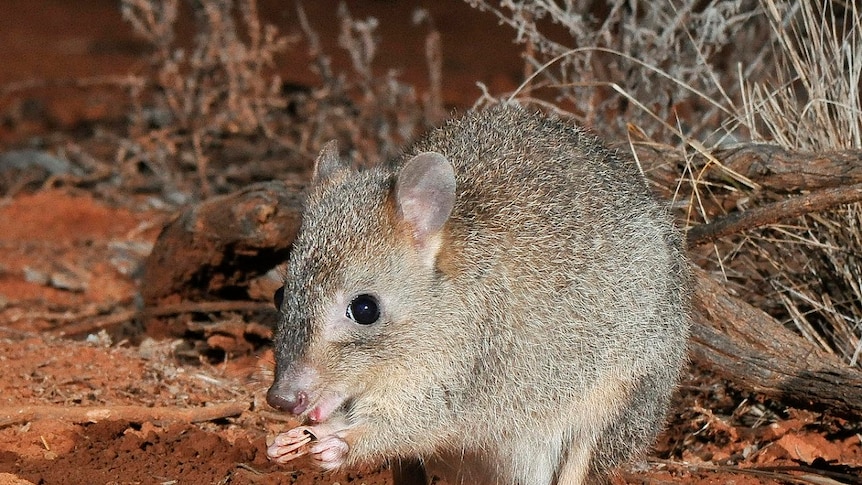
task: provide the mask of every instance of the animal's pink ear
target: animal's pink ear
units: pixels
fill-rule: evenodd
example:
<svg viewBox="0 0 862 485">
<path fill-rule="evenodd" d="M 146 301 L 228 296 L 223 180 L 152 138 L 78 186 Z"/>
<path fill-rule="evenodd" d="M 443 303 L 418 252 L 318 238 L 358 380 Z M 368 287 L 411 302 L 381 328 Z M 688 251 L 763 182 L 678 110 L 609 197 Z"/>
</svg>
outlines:
<svg viewBox="0 0 862 485">
<path fill-rule="evenodd" d="M 456 185 L 454 168 L 444 155 L 434 152 L 425 152 L 412 157 L 401 169 L 397 176 L 396 185 L 396 199 L 402 217 L 412 228 L 417 243 L 421 246 L 436 246 L 437 235 L 449 217 L 454 206 Z"/>
<path fill-rule="evenodd" d="M 337 171 L 349 169 L 349 165 L 340 159 L 338 151 L 338 144 L 336 140 L 331 140 L 324 145 L 315 161 L 313 170 L 312 183 L 316 184 L 324 181 Z"/>
</svg>

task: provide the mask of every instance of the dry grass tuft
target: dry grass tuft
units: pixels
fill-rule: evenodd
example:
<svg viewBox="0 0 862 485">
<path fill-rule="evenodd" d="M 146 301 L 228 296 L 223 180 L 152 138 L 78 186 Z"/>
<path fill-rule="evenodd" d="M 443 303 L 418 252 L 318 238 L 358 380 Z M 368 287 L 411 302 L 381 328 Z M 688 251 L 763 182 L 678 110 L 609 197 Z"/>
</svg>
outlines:
<svg viewBox="0 0 862 485">
<path fill-rule="evenodd" d="M 528 46 L 524 54 L 529 70 L 537 73 L 528 87 L 531 94 L 552 100 L 596 131 L 619 135 L 633 125 L 650 140 L 676 143 L 684 139 L 708 139 L 719 122 L 732 112 L 739 87 L 733 81 L 733 72 L 715 67 L 743 62 L 753 70 L 760 56 L 748 50 L 728 48 L 735 45 L 758 45 L 765 41 L 769 27 L 757 16 L 756 0 L 730 1 L 725 0 L 637 2 L 613 0 L 607 2 L 530 0 L 494 2 L 479 0 L 465 0 L 472 5 L 491 12 L 516 30 L 516 40 Z M 686 115 L 695 110 L 704 115 L 696 119 Z"/>
<path fill-rule="evenodd" d="M 862 149 L 862 99 L 860 93 L 862 74 L 862 15 L 855 2 L 779 2 L 775 0 L 762 0 L 776 40 L 777 75 L 774 82 L 747 83 L 746 105 L 740 118 L 750 130 L 754 141 L 770 141 L 785 148 L 816 152 L 828 150 Z M 768 281 L 774 292 L 769 298 L 779 300 L 783 311 L 777 313 L 809 340 L 836 354 L 852 365 L 862 365 L 862 204 L 845 205 L 835 210 L 803 217 L 785 226 L 756 231 L 746 243 L 756 259 L 769 262 L 776 269 Z"/>
<path fill-rule="evenodd" d="M 786 148 L 808 151 L 831 150 L 862 147 L 862 99 L 860 93 L 862 78 L 862 20 L 856 3 L 816 2 L 779 2 L 775 0 L 761 0 L 775 38 L 777 66 L 775 80 L 745 83 L 747 101 L 742 107 L 742 118 L 754 141 L 770 141 Z"/>
</svg>

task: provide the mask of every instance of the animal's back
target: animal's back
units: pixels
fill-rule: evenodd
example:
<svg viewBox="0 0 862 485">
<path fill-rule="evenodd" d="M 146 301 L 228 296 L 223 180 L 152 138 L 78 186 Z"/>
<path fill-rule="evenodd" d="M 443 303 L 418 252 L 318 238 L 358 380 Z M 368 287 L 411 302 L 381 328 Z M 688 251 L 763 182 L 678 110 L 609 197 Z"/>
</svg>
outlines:
<svg viewBox="0 0 862 485">
<path fill-rule="evenodd" d="M 472 402 L 464 405 L 462 425 L 466 434 L 476 436 L 476 447 L 494 450 L 502 433 L 517 433 L 525 438 L 511 449 L 501 446 L 499 460 L 509 460 L 529 477 L 532 469 L 579 452 L 569 448 L 571 439 L 598 439 L 602 449 L 585 458 L 594 470 L 602 470 L 635 453 L 651 442 L 662 424 L 666 403 L 676 383 L 688 331 L 686 273 L 680 240 L 666 211 L 654 200 L 636 166 L 602 146 L 594 136 L 565 121 L 505 106 L 472 113 L 441 128 L 413 147 L 404 158 L 427 150 L 444 154 L 455 166 L 458 191 L 439 265 L 457 278 L 452 285 L 462 289 L 465 307 L 477 312 L 462 323 L 482 337 L 475 342 L 476 368 L 474 372 Z"/>
</svg>

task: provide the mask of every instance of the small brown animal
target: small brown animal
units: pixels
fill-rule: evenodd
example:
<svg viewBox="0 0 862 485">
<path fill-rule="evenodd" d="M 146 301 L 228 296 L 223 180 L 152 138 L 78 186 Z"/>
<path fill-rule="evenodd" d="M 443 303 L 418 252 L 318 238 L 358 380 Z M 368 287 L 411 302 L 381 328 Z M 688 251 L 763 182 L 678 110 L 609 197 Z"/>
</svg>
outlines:
<svg viewBox="0 0 862 485">
<path fill-rule="evenodd" d="M 366 171 L 353 171 L 339 157 L 334 143 L 326 146 L 317 159 L 302 226 L 292 248 L 275 342 L 276 372 L 266 400 L 274 407 L 304 417 L 307 425 L 279 435 L 267 451 L 271 459 L 284 462 L 306 451 L 326 470 L 378 461 L 425 464 L 429 472 L 454 484 L 510 484 L 527 485 L 604 483 L 614 467 L 650 446 L 660 428 L 684 358 L 689 325 L 689 276 L 680 238 L 665 208 L 654 200 L 636 166 L 606 148 L 593 136 L 561 119 L 505 105 L 471 113 L 431 132 L 397 160 Z M 401 470 L 400 481 L 424 481 L 419 472 Z"/>
</svg>

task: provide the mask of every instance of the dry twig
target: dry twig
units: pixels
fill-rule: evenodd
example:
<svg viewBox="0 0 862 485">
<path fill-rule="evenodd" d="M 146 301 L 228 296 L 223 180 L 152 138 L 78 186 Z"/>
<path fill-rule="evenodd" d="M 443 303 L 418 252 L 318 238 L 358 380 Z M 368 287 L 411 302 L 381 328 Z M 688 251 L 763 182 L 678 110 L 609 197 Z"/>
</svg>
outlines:
<svg viewBox="0 0 862 485">
<path fill-rule="evenodd" d="M 819 470 L 812 467 L 803 466 L 789 467 L 766 467 L 718 465 L 707 463 L 692 463 L 650 458 L 649 462 L 667 466 L 692 470 L 697 470 L 721 472 L 760 477 L 798 485 L 846 485 L 862 483 L 859 477 L 843 473 Z"/>
<path fill-rule="evenodd" d="M 708 223 L 692 227 L 687 234 L 687 243 L 690 248 L 705 243 L 714 241 L 720 238 L 754 228 L 770 225 L 785 220 L 799 217 L 806 214 L 822 211 L 841 205 L 862 201 L 862 184 L 857 184 L 846 187 L 827 189 L 773 203 L 746 211 L 732 213 Z"/>
<path fill-rule="evenodd" d="M 202 302 L 186 302 L 149 308 L 143 311 L 135 310 L 127 310 L 106 316 L 94 318 L 61 326 L 51 331 L 54 336 L 60 337 L 78 335 L 94 332 L 130 321 L 140 316 L 149 317 L 158 317 L 189 313 L 212 313 L 238 311 L 258 311 L 272 308 L 272 304 L 255 301 L 204 301 Z M 64 315 L 63 320 L 68 320 L 68 315 Z"/>
<path fill-rule="evenodd" d="M 0 407 L 0 428 L 15 424 L 47 419 L 54 419 L 79 423 L 91 423 L 108 420 L 116 420 L 137 422 L 162 421 L 192 423 L 216 420 L 238 415 L 248 410 L 251 406 L 246 402 L 229 402 L 194 408 L 160 407 L 153 407 L 134 405 L 104 406 L 33 405 Z"/>
</svg>

